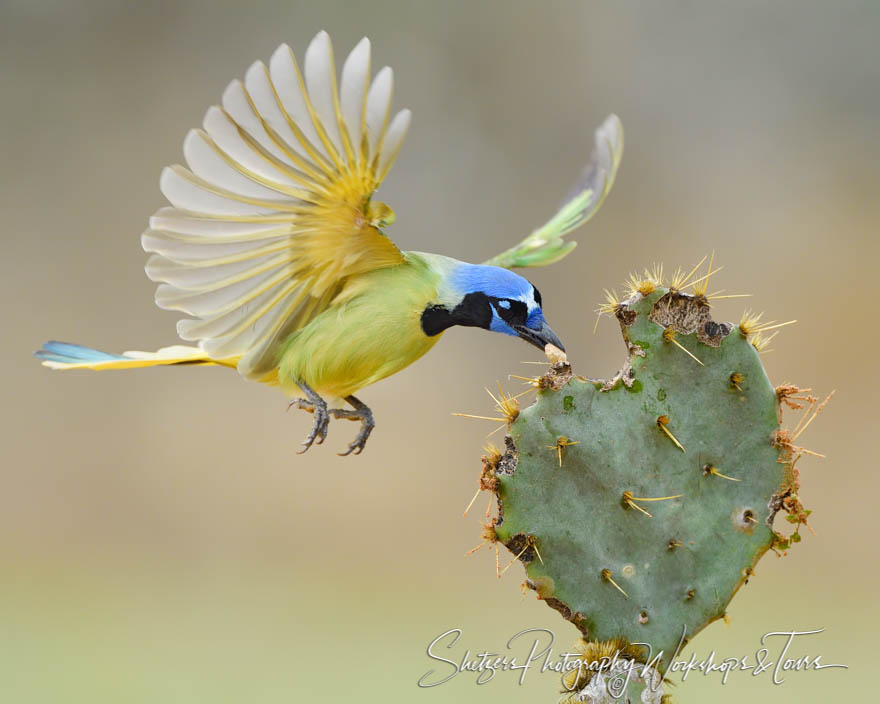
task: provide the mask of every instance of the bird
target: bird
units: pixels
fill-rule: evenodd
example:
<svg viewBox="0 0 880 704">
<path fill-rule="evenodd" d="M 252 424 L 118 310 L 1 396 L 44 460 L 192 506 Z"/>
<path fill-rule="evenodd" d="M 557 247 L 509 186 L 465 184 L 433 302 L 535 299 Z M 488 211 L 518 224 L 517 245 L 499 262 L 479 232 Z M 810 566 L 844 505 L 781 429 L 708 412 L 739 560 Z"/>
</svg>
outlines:
<svg viewBox="0 0 880 704">
<path fill-rule="evenodd" d="M 224 90 L 220 104 L 207 109 L 201 128 L 190 130 L 183 141 L 184 165 L 166 167 L 158 183 L 169 204 L 153 214 L 140 242 L 150 256 L 144 270 L 157 285 L 155 304 L 188 316 L 177 323 L 177 335 L 186 342 L 150 352 L 111 354 L 72 343 L 48 341 L 34 354 L 47 368 L 104 370 L 176 365 L 217 365 L 236 369 L 243 378 L 279 387 L 295 407 L 313 414 L 313 424 L 300 452 L 325 441 L 331 418 L 360 421 L 360 430 L 341 455 L 361 454 L 375 425 L 372 410 L 355 395 L 364 388 L 403 369 L 427 353 L 451 326 L 474 327 L 519 338 L 539 348 L 565 348 L 544 318 L 541 295 L 532 283 L 510 269 L 548 265 L 565 257 L 577 244 L 562 237 L 592 218 L 611 188 L 623 153 L 623 129 L 613 113 L 595 130 L 592 157 L 556 214 L 513 247 L 478 265 L 441 255 L 398 249 L 385 232 L 396 221 L 392 207 L 373 198 L 397 155 L 412 118 L 407 108 L 392 114 L 393 71 L 388 66 L 371 75 L 371 42 L 365 37 L 347 55 L 338 78 L 330 36 L 322 30 L 310 41 L 300 68 L 292 48 L 283 43 L 266 63 L 258 61 Z"/>
</svg>

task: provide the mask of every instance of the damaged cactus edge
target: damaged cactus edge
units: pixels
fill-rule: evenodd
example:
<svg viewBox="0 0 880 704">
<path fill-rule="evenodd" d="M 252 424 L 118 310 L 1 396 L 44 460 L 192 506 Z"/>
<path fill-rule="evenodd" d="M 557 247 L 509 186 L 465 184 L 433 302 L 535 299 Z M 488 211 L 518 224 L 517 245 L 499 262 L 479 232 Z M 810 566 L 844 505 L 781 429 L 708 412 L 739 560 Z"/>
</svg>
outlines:
<svg viewBox="0 0 880 704">
<path fill-rule="evenodd" d="M 545 375 L 525 380 L 538 392 L 534 403 L 520 412 L 518 401 L 503 394 L 495 400 L 508 425 L 503 450 L 491 447 L 483 457 L 478 487 L 495 495 L 498 514 L 483 523 L 483 545 L 502 544 L 526 567 L 525 586 L 577 628 L 582 661 L 588 665 L 613 649 L 636 663 L 649 663 L 645 682 L 662 676 L 675 654 L 709 623 L 726 616 L 726 608 L 738 589 L 753 577 L 755 564 L 769 548 L 781 555 L 800 538 L 809 515 L 799 499 L 800 476 L 795 464 L 805 454 L 817 455 L 795 443 L 826 403 L 793 385 L 771 386 L 759 355 L 781 324 L 762 323 L 760 315 L 745 314 L 738 325 L 712 321 L 706 285 L 709 275 L 691 282 L 680 271 L 664 283 L 661 268 L 640 277 L 631 276 L 625 301 L 610 292 L 600 311 L 617 319 L 628 353 L 622 369 L 608 381 L 576 376 L 564 354 L 548 349 L 551 366 Z M 584 701 L 601 701 L 590 667 L 568 674 L 564 690 Z M 789 430 L 782 427 L 783 406 L 802 411 L 798 424 Z M 773 525 L 780 510 L 795 530 L 786 536 Z M 633 679 L 630 696 L 649 695 Z M 668 700 L 659 690 L 655 701 Z"/>
</svg>

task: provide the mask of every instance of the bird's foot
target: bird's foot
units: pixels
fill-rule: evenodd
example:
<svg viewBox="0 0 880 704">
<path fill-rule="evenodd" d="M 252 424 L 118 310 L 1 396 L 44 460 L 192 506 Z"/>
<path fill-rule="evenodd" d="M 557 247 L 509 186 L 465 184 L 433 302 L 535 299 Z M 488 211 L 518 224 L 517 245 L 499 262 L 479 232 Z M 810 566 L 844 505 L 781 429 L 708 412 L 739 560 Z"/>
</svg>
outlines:
<svg viewBox="0 0 880 704">
<path fill-rule="evenodd" d="M 361 422 L 361 428 L 354 441 L 349 444 L 348 448 L 345 452 L 337 453 L 341 456 L 346 456 L 350 454 L 360 454 L 363 450 L 370 435 L 375 426 L 375 424 L 371 410 L 362 402 L 353 396 L 349 396 L 345 400 L 353 406 L 354 410 L 338 409 L 330 409 L 329 412 L 335 419 L 344 419 Z"/>
<path fill-rule="evenodd" d="M 310 397 L 306 399 L 295 399 L 288 405 L 288 410 L 292 407 L 314 414 L 314 421 L 310 433 L 302 444 L 304 448 L 297 453 L 300 454 L 306 452 L 314 443 L 321 444 L 326 440 L 330 417 L 326 403 L 313 391 L 306 386 L 302 389 Z"/>
</svg>

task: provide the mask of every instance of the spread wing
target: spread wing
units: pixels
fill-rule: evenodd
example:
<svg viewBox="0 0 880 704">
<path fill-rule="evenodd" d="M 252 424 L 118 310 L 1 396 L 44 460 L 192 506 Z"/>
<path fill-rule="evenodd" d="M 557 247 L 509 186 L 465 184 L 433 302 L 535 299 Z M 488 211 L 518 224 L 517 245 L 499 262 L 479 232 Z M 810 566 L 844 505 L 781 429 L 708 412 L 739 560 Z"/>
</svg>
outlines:
<svg viewBox="0 0 880 704">
<path fill-rule="evenodd" d="M 306 52 L 301 73 L 291 49 L 283 44 L 272 56 L 268 66 L 258 61 L 247 70 L 244 81 L 232 81 L 223 94 L 222 105 L 208 109 L 201 129 L 191 130 L 183 143 L 187 167 L 175 166 L 164 169 L 159 186 L 172 205 L 156 212 L 141 240 L 145 250 L 154 253 L 145 267 L 149 278 L 161 283 L 156 292 L 156 305 L 193 316 L 178 322 L 179 337 L 196 342 L 212 358 L 239 357 L 238 368 L 243 375 L 260 379 L 272 370 L 278 343 L 327 307 L 349 276 L 402 262 L 404 256 L 378 228 L 393 221 L 391 208 L 369 200 L 392 165 L 410 121 L 410 112 L 404 109 L 391 118 L 392 70 L 385 66 L 370 82 L 370 45 L 366 37 L 353 49 L 343 65 L 338 90 L 331 41 L 324 31 L 313 39 Z"/>
<path fill-rule="evenodd" d="M 581 176 L 556 214 L 545 224 L 535 230 L 516 246 L 488 260 L 486 264 L 509 268 L 544 266 L 559 261 L 575 248 L 577 243 L 573 241 L 565 242 L 562 238 L 589 220 L 598 210 L 613 184 L 623 151 L 623 129 L 618 117 L 612 113 L 595 132 L 595 146 L 589 162 Z"/>
</svg>

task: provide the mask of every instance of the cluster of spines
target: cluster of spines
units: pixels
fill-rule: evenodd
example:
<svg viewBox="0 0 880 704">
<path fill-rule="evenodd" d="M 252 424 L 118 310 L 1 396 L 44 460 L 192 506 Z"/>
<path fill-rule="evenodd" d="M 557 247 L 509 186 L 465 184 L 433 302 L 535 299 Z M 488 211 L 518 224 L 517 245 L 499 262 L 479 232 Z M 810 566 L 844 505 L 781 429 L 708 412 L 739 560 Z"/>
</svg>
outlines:
<svg viewBox="0 0 880 704">
<path fill-rule="evenodd" d="M 822 458 L 826 456 L 796 444 L 806 429 L 824 409 L 834 395 L 834 390 L 822 400 L 810 394 L 811 388 L 799 388 L 790 384 L 785 384 L 776 388 L 777 405 L 781 423 L 783 406 L 803 412 L 793 430 L 781 429 L 774 433 L 773 442 L 780 451 L 779 462 L 785 466 L 785 481 L 774 499 L 774 509 L 786 511 L 786 520 L 796 527 L 788 537 L 774 530 L 772 549 L 780 556 L 792 545 L 801 541 L 800 529 L 802 525 L 812 532 L 807 520 L 812 510 L 805 509 L 799 497 L 800 482 L 799 471 L 796 465 L 802 456 L 806 455 Z"/>
<path fill-rule="evenodd" d="M 700 304 L 709 305 L 712 300 L 748 297 L 752 294 L 726 294 L 724 289 L 709 293 L 708 286 L 711 276 L 722 270 L 721 266 L 714 268 L 714 253 L 711 257 L 703 257 L 692 269 L 685 271 L 680 268 L 667 277 L 662 264 L 655 264 L 641 274 L 631 273 L 623 284 L 624 296 L 619 296 L 615 289 L 604 289 L 605 299 L 595 311 L 597 315 L 596 326 L 603 315 L 618 317 L 626 308 L 627 302 L 638 296 L 645 297 L 664 287 L 670 294 L 690 294 Z M 775 321 L 763 322 L 763 314 L 746 309 L 737 327 L 741 335 L 750 341 L 759 352 L 769 352 L 768 346 L 782 327 L 794 324 L 796 319 L 779 323 Z M 675 340 L 676 331 L 668 327 L 664 332 L 664 339 L 680 348 L 697 362 L 703 364 L 695 355 Z M 709 262 L 708 269 L 704 275 L 693 278 L 708 258 Z"/>
</svg>

